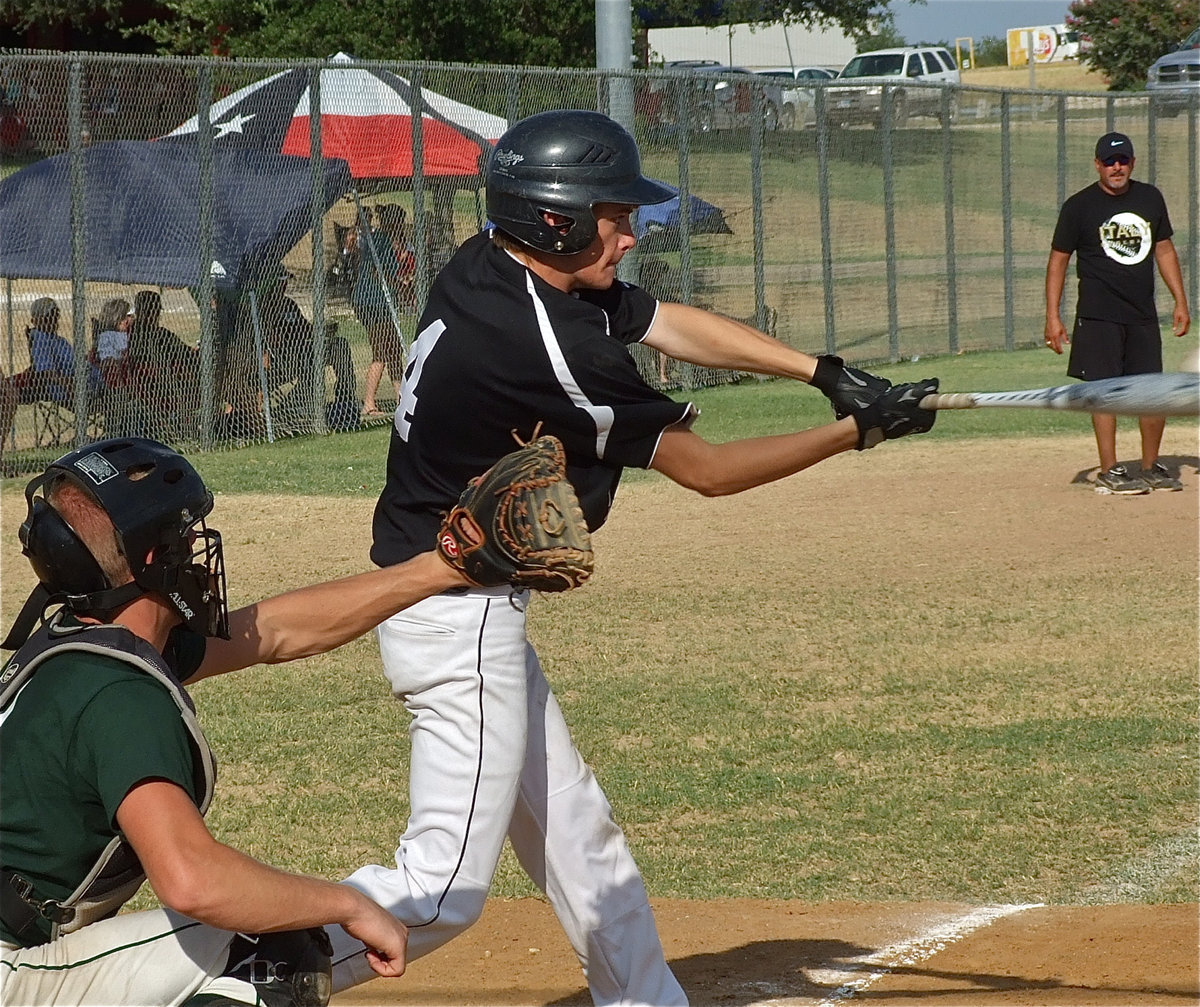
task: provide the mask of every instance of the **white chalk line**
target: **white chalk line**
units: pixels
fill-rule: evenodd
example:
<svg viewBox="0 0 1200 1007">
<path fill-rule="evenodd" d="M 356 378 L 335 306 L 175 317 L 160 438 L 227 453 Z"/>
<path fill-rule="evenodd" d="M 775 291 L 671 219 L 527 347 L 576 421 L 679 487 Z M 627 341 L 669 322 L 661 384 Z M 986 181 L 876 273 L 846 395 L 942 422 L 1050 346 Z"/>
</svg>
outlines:
<svg viewBox="0 0 1200 1007">
<path fill-rule="evenodd" d="M 816 1007 L 834 1007 L 849 1000 L 898 968 L 915 965 L 927 960 L 971 933 L 1002 918 L 1033 908 L 1041 908 L 1043 903 L 986 906 L 940 920 L 907 940 L 896 943 L 839 968 L 805 969 L 805 975 L 810 983 L 834 989 Z M 1195 865 L 1200 858 L 1200 834 L 1190 832 L 1165 839 L 1146 853 L 1123 864 L 1110 876 L 1089 887 L 1077 901 L 1086 904 L 1106 904 L 1144 901 L 1181 869 Z M 748 984 L 748 990 L 768 997 L 756 1003 L 756 1007 L 795 1002 L 795 993 L 770 983 Z"/>
<path fill-rule="evenodd" d="M 808 972 L 808 978 L 827 986 L 838 984 L 832 993 L 819 1002 L 819 1007 L 830 1007 L 843 1002 L 862 992 L 897 968 L 918 964 L 932 957 L 976 930 L 1000 919 L 1041 905 L 1041 903 L 982 906 L 961 915 L 943 920 L 905 940 L 888 946 L 841 969 L 825 969 Z"/>
</svg>

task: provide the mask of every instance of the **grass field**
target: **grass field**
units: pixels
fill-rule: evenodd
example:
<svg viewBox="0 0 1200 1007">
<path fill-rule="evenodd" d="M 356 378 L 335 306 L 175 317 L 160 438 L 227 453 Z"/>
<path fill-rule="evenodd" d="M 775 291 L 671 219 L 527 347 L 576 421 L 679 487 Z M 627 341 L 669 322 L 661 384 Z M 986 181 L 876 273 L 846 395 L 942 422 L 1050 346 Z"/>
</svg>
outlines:
<svg viewBox="0 0 1200 1007">
<path fill-rule="evenodd" d="M 812 472 L 727 500 L 703 501 L 650 474 L 631 474 L 608 526 L 597 533 L 598 575 L 582 592 L 536 599 L 531 631 L 580 748 L 601 777 L 655 897 L 745 896 L 815 900 L 1197 901 L 1197 796 L 1197 451 L 1195 423 L 1172 422 L 1164 454 L 1184 469 L 1188 492 L 1131 501 L 1103 498 L 1072 482 L 1095 461 L 1086 417 L 1078 415 L 991 410 L 946 415 L 926 437 L 836 458 Z M 210 824 L 224 840 L 275 863 L 336 878 L 365 862 L 387 863 L 405 816 L 407 718 L 382 681 L 375 644 L 368 636 L 322 658 L 201 684 L 195 696 L 223 769 Z M 364 569 L 370 513 L 381 479 L 386 430 L 198 456 L 197 465 L 219 494 L 214 523 L 224 531 L 235 604 L 314 579 Z M 821 396 L 784 382 L 698 392 L 701 434 L 719 440 L 803 426 L 824 415 Z M 947 391 L 1061 384 L 1062 360 L 1032 351 L 919 361 L 882 369 L 895 379 L 938 373 Z M 3 487 L 3 616 L 10 621 L 30 582 L 14 541 L 24 509 L 16 481 Z M 496 895 L 527 896 L 533 889 L 507 854 L 493 887 Z M 1159 865 L 1152 884 L 1120 888 L 1122 873 L 1148 861 Z"/>
</svg>

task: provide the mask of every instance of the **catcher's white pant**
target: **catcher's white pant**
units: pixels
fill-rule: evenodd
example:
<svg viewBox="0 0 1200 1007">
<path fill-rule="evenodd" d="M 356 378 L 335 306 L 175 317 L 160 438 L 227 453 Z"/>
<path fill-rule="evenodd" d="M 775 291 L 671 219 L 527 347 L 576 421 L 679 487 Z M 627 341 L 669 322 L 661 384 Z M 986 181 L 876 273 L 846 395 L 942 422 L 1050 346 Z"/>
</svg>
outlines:
<svg viewBox="0 0 1200 1007">
<path fill-rule="evenodd" d="M 195 994 L 222 994 L 247 1003 L 256 1003 L 256 992 L 249 984 L 219 975 L 226 969 L 229 947 L 236 934 L 208 927 L 166 909 L 120 915 L 92 924 L 48 944 L 26 949 L 0 944 L 0 1001 L 5 1007 L 63 1005 L 123 1005 L 177 1007 Z"/>
<path fill-rule="evenodd" d="M 527 874 L 547 895 L 581 963 L 595 1004 L 685 1005 L 687 1000 L 665 960 L 641 877 L 598 782 L 573 745 L 563 716 L 524 630 L 528 592 L 512 595 L 505 587 L 437 596 L 413 605 L 377 629 L 385 673 L 395 694 L 411 712 L 410 818 L 391 867 L 368 865 L 346 880 L 389 910 L 410 927 L 409 959 L 430 952 L 470 926 L 481 915 L 506 834 Z M 334 991 L 373 978 L 359 944 L 339 928 L 328 928 L 334 947 Z"/>
</svg>

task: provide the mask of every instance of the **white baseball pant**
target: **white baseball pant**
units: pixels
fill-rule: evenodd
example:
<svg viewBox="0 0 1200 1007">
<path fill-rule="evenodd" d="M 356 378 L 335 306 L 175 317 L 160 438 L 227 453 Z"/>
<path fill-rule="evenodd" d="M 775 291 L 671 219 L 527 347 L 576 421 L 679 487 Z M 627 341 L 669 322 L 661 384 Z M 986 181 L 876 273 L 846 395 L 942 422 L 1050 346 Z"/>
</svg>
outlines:
<svg viewBox="0 0 1200 1007">
<path fill-rule="evenodd" d="M 525 870 L 547 896 L 582 965 L 595 1004 L 686 1005 L 687 998 L 666 963 L 640 874 L 598 782 L 575 748 L 560 709 L 525 633 L 528 595 L 502 588 L 443 594 L 418 603 L 382 624 L 377 630 L 385 673 L 395 694 L 411 712 L 410 818 L 391 867 L 368 864 L 346 880 L 410 926 L 409 960 L 432 951 L 469 927 L 481 915 L 506 834 Z M 334 947 L 334 991 L 373 978 L 359 944 L 339 928 L 328 928 Z"/>
<path fill-rule="evenodd" d="M 220 975 L 226 969 L 229 947 L 236 934 L 210 927 L 168 910 L 154 910 L 115 916 L 92 924 L 53 942 L 27 949 L 0 944 L 0 1001 L 5 1007 L 63 1005 L 101 1005 L 105 1007 L 157 1005 L 177 1007 L 196 994 L 220 994 L 249 1003 L 256 1003 L 256 991 L 249 984 Z"/>
</svg>

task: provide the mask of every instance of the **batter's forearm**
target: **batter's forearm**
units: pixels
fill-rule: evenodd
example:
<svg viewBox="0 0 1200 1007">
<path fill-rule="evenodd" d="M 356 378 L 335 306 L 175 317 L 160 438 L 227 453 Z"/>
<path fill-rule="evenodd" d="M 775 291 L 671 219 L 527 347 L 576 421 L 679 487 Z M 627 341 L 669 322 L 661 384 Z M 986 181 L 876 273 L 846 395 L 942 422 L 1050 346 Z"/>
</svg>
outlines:
<svg viewBox="0 0 1200 1007">
<path fill-rule="evenodd" d="M 710 497 L 733 494 L 789 476 L 857 445 L 859 434 L 857 423 L 852 416 L 833 423 L 796 433 L 748 439 L 720 444 L 710 444 L 692 433 L 669 431 L 664 434 L 651 466 L 680 485 Z"/>
<path fill-rule="evenodd" d="M 675 359 L 702 366 L 778 376 L 810 381 L 816 364 L 816 357 L 794 349 L 747 324 L 690 306 L 662 302 L 654 324 L 644 340 L 645 344 Z"/>
</svg>

